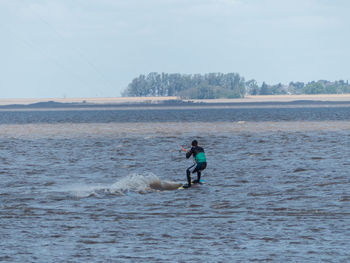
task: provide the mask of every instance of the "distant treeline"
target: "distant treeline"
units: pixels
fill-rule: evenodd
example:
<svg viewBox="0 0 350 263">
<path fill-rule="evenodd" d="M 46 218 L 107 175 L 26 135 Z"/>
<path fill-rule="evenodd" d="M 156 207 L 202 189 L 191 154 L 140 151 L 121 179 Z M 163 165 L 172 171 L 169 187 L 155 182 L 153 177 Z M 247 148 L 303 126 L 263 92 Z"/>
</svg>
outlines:
<svg viewBox="0 0 350 263">
<path fill-rule="evenodd" d="M 133 79 L 124 92 L 122 96 L 178 96 L 182 98 L 193 99 L 237 98 L 242 98 L 246 95 L 270 95 L 293 94 L 337 94 L 350 93 L 350 87 L 349 83 L 342 80 L 333 82 L 324 80 L 314 81 L 308 83 L 298 82 L 291 82 L 287 85 L 280 84 L 274 85 L 270 85 L 263 82 L 260 87 L 254 79 L 247 81 L 237 73 L 229 73 L 225 74 L 221 73 L 195 74 L 180 74 L 154 73 L 154 72 L 147 75 L 141 75 L 137 78 Z"/>
</svg>

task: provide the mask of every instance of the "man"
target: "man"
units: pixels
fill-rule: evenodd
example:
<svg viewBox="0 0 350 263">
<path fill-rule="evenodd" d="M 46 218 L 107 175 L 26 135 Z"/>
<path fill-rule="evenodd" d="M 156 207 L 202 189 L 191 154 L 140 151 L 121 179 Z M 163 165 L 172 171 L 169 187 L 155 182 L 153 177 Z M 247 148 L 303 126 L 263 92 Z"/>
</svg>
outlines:
<svg viewBox="0 0 350 263">
<path fill-rule="evenodd" d="M 192 142 L 192 146 L 191 150 L 186 152 L 186 157 L 187 159 L 191 157 L 193 155 L 195 162 L 195 164 L 190 167 L 186 170 L 188 184 L 183 187 L 186 188 L 191 187 L 192 182 L 191 181 L 191 172 L 193 173 L 197 173 L 197 180 L 193 181 L 193 183 L 199 183 L 200 181 L 201 176 L 201 172 L 205 169 L 207 165 L 205 153 L 203 148 L 199 146 L 197 140 L 193 140 Z"/>
</svg>

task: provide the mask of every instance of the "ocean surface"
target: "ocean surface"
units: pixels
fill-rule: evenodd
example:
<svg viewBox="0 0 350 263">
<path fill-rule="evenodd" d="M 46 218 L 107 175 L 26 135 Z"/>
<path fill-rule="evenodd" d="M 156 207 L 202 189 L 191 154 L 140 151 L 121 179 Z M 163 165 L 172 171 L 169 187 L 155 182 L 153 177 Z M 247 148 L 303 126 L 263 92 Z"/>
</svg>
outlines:
<svg viewBox="0 0 350 263">
<path fill-rule="evenodd" d="M 0 110 L 0 262 L 240 262 L 350 262 L 350 107 L 342 105 L 329 107 L 324 106 L 220 107 L 204 107 L 186 107 L 98 109 Z M 206 152 L 208 165 L 202 176 L 206 184 L 186 190 L 176 190 L 185 180 L 185 171 L 194 161 L 186 159 L 179 145 L 189 148 L 192 139 L 197 139 Z"/>
</svg>

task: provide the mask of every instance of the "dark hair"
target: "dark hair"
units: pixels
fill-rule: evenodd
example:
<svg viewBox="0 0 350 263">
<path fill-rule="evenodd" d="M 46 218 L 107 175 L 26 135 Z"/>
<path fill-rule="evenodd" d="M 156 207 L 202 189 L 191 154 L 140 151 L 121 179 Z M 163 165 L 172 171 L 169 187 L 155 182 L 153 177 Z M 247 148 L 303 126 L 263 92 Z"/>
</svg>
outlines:
<svg viewBox="0 0 350 263">
<path fill-rule="evenodd" d="M 197 140 L 193 140 L 192 142 L 192 146 L 198 146 L 198 144 Z"/>
</svg>

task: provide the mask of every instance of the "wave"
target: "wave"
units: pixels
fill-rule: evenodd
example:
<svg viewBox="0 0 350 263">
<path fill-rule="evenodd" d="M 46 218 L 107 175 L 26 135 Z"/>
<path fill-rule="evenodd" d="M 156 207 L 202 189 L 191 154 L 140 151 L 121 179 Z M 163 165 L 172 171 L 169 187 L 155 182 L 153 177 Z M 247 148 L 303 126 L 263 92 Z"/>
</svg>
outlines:
<svg viewBox="0 0 350 263">
<path fill-rule="evenodd" d="M 162 180 L 157 176 L 151 173 L 146 175 L 138 174 L 132 174 L 120 179 L 116 182 L 111 185 L 104 185 L 100 184 L 94 185 L 76 185 L 69 188 L 68 191 L 72 193 L 76 197 L 81 197 L 98 196 L 111 194 L 122 195 L 132 192 L 142 194 L 158 191 L 169 191 L 178 189 L 182 184 L 177 182 Z"/>
</svg>

